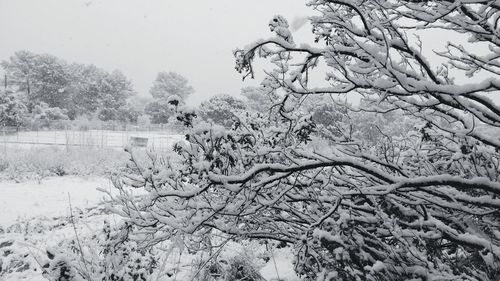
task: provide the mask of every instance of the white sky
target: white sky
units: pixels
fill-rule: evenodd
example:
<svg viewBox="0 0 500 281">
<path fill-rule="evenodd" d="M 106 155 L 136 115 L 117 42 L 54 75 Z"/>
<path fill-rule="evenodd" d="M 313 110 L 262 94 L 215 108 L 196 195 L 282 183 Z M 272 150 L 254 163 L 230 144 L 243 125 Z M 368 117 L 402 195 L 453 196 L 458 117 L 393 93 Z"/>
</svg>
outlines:
<svg viewBox="0 0 500 281">
<path fill-rule="evenodd" d="M 311 10 L 305 6 L 306 0 L 193 0 L 187 1 L 173 0 L 0 0 L 0 61 L 8 59 L 15 51 L 24 49 L 37 53 L 48 53 L 72 62 L 94 64 L 107 70 L 119 69 L 133 82 L 139 95 L 147 95 L 158 71 L 175 71 L 188 78 L 196 92 L 191 98 L 190 103 L 196 104 L 215 94 L 225 93 L 235 95 L 239 93 L 242 86 L 241 77 L 234 69 L 233 50 L 261 38 L 265 38 L 271 35 L 267 24 L 275 14 L 282 14 L 292 22 L 294 18 L 303 16 Z M 309 28 L 302 28 L 309 33 Z"/>
<path fill-rule="evenodd" d="M 232 52 L 235 48 L 244 46 L 258 39 L 271 36 L 267 23 L 275 14 L 282 14 L 292 23 L 311 14 L 312 10 L 305 5 L 305 0 L 125 0 L 0 0 L 0 61 L 8 59 L 16 51 L 25 49 L 37 53 L 48 53 L 62 58 L 70 62 L 91 63 L 110 71 L 118 68 L 132 81 L 139 95 L 147 95 L 154 79 L 159 71 L 174 71 L 186 76 L 196 91 L 187 103 L 196 105 L 214 95 L 224 93 L 234 95 L 238 95 L 242 86 L 259 83 L 262 76 L 257 76 L 257 80 L 243 83 L 240 75 L 234 69 L 234 60 Z M 437 33 L 424 40 L 429 58 L 436 59 L 431 50 L 448 41 L 457 41 L 457 37 L 449 32 Z M 293 34 L 297 42 L 312 42 L 311 30 L 307 25 Z M 457 84 L 466 84 L 470 79 L 459 77 Z M 496 101 L 500 103 L 500 97 L 494 97 Z"/>
</svg>

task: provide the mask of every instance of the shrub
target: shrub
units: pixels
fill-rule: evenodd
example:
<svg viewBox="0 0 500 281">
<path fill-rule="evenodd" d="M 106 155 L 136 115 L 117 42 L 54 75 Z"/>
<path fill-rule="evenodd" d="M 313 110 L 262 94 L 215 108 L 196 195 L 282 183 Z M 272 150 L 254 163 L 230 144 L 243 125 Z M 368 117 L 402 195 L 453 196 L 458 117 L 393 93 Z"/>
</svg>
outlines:
<svg viewBox="0 0 500 281">
<path fill-rule="evenodd" d="M 157 267 L 157 258 L 153 250 L 147 249 L 139 248 L 135 242 L 128 240 L 127 233 L 129 225 L 123 224 L 118 227 L 114 228 L 105 220 L 102 229 L 96 234 L 91 237 L 71 240 L 62 240 L 56 248 L 47 249 L 46 254 L 48 261 L 44 266 L 44 275 L 47 279 L 56 281 L 65 280 L 76 280 L 129 281 L 142 281 L 149 280 L 153 272 Z"/>
<path fill-rule="evenodd" d="M 244 255 L 238 255 L 229 260 L 225 275 L 225 280 L 228 281 L 244 280 L 247 281 L 259 281 L 264 280 L 260 275 L 258 271 L 248 257 Z"/>
<path fill-rule="evenodd" d="M 265 279 L 260 275 L 259 270 L 266 263 L 262 259 L 262 254 L 265 254 L 266 252 L 263 246 L 255 241 L 242 240 L 238 242 L 227 241 L 220 244 L 222 248 L 217 247 L 217 251 L 213 252 L 214 248 L 208 252 L 212 253 L 209 258 L 209 260 L 201 259 L 198 265 L 198 270 L 193 270 L 196 275 L 190 277 L 194 280 L 201 281 L 235 281 L 239 280 L 252 281 L 260 281 Z M 219 244 L 212 240 L 210 244 Z"/>
<path fill-rule="evenodd" d="M 25 149 L 21 148 L 11 149 L 5 154 L 0 155 L 0 180 L 5 179 L 14 180 L 18 182 L 25 180 L 32 179 L 40 180 L 46 177 L 51 176 L 76 175 L 81 176 L 105 176 L 110 175 L 116 171 L 126 160 L 127 154 L 120 150 L 85 147 L 70 147 L 66 148 L 58 147 Z"/>
</svg>

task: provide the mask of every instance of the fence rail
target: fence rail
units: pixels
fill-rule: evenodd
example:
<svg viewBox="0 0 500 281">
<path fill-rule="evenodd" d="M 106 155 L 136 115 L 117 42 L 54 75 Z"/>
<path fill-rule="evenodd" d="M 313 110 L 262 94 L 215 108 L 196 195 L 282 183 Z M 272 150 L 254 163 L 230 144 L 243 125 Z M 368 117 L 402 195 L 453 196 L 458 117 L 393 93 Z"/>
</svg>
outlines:
<svg viewBox="0 0 500 281">
<path fill-rule="evenodd" d="M 122 148 L 129 144 L 139 146 L 138 139 L 142 141 L 141 146 L 160 151 L 170 150 L 173 144 L 183 139 L 182 135 L 176 134 L 166 131 L 138 131 L 116 130 L 76 130 L 72 129 L 58 130 L 42 130 L 28 131 L 10 127 L 0 127 L 0 144 L 8 145 L 7 144 L 31 145 L 76 146 L 83 146 L 109 148 Z"/>
</svg>

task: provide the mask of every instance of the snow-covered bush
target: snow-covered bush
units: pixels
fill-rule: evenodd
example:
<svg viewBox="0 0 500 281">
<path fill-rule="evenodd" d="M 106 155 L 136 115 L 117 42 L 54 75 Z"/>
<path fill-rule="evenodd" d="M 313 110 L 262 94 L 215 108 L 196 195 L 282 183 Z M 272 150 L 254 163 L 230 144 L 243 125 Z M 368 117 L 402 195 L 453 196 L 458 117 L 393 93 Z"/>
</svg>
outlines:
<svg viewBox="0 0 500 281">
<path fill-rule="evenodd" d="M 108 176 L 116 172 L 117 169 L 126 163 L 127 157 L 126 153 L 112 149 L 97 149 L 89 147 L 79 148 L 62 148 L 52 147 L 50 148 L 38 148 L 28 149 L 22 148 L 9 150 L 8 153 L 0 155 L 0 180 L 5 179 L 18 181 L 18 182 L 30 179 L 42 180 L 44 178 L 50 176 L 60 176 L 69 175 L 88 176 L 92 175 L 99 176 Z"/>
<path fill-rule="evenodd" d="M 247 256 L 241 255 L 236 255 L 227 260 L 223 259 L 215 259 L 202 264 L 204 267 L 198 271 L 192 271 L 197 274 L 192 279 L 198 281 L 241 281 L 245 280 L 252 281 L 264 281 L 265 279 L 259 274 L 258 269 Z"/>
<path fill-rule="evenodd" d="M 12 246 L 14 242 L 9 240 L 2 240 L 0 243 L 0 277 L 7 273 L 17 270 L 24 265 L 19 257 L 11 257 L 12 251 L 10 248 Z"/>
<path fill-rule="evenodd" d="M 40 103 L 33 108 L 32 112 L 34 119 L 41 120 L 67 120 L 68 118 L 67 114 L 65 109 L 62 109 L 58 107 L 49 107 L 49 105 L 43 102 Z"/>
<path fill-rule="evenodd" d="M 19 96 L 13 92 L 9 89 L 0 89 L 0 126 L 14 126 L 18 127 L 24 123 L 28 111 L 26 106 Z"/>
<path fill-rule="evenodd" d="M 67 110 L 56 107 L 51 107 L 46 103 L 42 102 L 34 106 L 29 116 L 29 124 L 26 124 L 33 130 L 39 130 L 43 128 L 58 129 L 63 129 L 67 127 L 70 121 L 67 115 Z"/>
<path fill-rule="evenodd" d="M 242 241 L 236 242 L 228 240 L 220 242 L 210 241 L 213 247 L 206 253 L 209 255 L 198 255 L 198 259 L 191 271 L 192 273 L 190 279 L 198 281 L 232 281 L 243 280 L 264 281 L 264 279 L 259 272 L 263 266 L 269 259 L 263 260 L 262 255 L 266 255 L 265 245 L 261 245 L 255 241 Z M 221 236 L 215 235 L 212 238 Z"/>
<path fill-rule="evenodd" d="M 129 240 L 127 236 L 128 226 L 126 225 L 116 228 L 112 228 L 110 224 L 105 221 L 102 230 L 93 236 L 81 241 L 81 238 L 68 241 L 61 241 L 57 248 L 52 248 L 47 250 L 47 263 L 43 266 L 44 270 L 44 275 L 47 279 L 55 281 L 67 280 L 68 281 L 90 280 L 113 281 L 143 281 L 150 280 L 151 275 L 158 265 L 157 263 L 158 257 L 149 250 L 138 248 L 137 243 Z"/>
<path fill-rule="evenodd" d="M 105 121 L 116 120 L 117 118 L 117 109 L 113 108 L 103 108 L 98 111 L 97 116 L 100 119 L 98 120 Z"/>
<path fill-rule="evenodd" d="M 255 281 L 262 281 L 264 280 L 249 259 L 244 256 L 236 256 L 230 259 L 228 263 L 229 265 L 225 274 L 225 281 L 235 280 L 239 280 L 244 281 L 242 280 Z"/>
<path fill-rule="evenodd" d="M 203 240 L 216 230 L 230 237 L 276 240 L 293 246 L 295 251 L 295 268 L 304 280 L 497 280 L 500 276 L 500 138 L 492 133 L 500 128 L 500 107 L 487 96 L 500 94 L 499 66 L 500 42 L 496 20 L 500 13 L 500 7 L 492 1 L 465 2 L 455 1 L 334 1 L 312 0 L 309 4 L 316 12 L 310 19 L 316 45 L 296 44 L 284 18 L 276 15 L 269 23 L 274 37 L 258 41 L 235 53 L 237 70 L 247 77 L 254 77 L 253 60 L 261 56 L 275 64 L 262 86 L 273 90 L 280 99 L 268 117 L 239 115 L 228 129 L 196 120 L 181 112 L 178 117 L 191 129 L 186 136 L 187 143 L 178 143 L 174 149 L 182 158 L 181 163 L 171 163 L 151 156 L 149 163 L 138 163 L 133 157 L 126 174 L 116 185 L 122 196 L 113 197 L 117 206 L 112 210 L 139 229 L 143 239 L 152 244 L 181 235 L 190 249 L 203 249 Z M 357 134 L 343 129 L 331 134 L 317 134 L 314 113 L 302 110 L 303 103 L 310 95 L 345 95 L 363 95 L 363 101 L 357 108 L 330 100 L 349 114 L 370 112 L 359 121 Z M 442 42 L 446 51 L 436 53 L 443 65 L 432 64 L 424 51 L 425 43 L 419 40 L 418 33 L 441 28 L 453 36 L 467 36 L 472 47 L 487 46 L 485 53 L 474 53 L 475 48 L 466 48 L 455 43 Z M 309 78 L 318 70 L 326 76 L 326 83 L 318 84 Z M 128 191 L 130 187 L 143 189 L 148 196 L 132 197 Z M 455 84 L 453 75 L 468 77 L 463 85 Z M 492 78 L 475 77 L 478 71 L 484 72 Z M 328 138 L 328 145 L 318 145 L 320 138 Z M 384 128 L 379 125 L 384 122 L 392 122 Z"/>
<path fill-rule="evenodd" d="M 235 116 L 239 115 L 245 111 L 246 107 L 244 102 L 240 100 L 229 95 L 219 95 L 211 98 L 208 101 L 204 102 L 199 106 L 198 113 L 202 119 L 221 125 L 228 127 L 232 124 L 237 117 Z"/>
<path fill-rule="evenodd" d="M 40 265 L 34 253 L 36 251 L 32 246 L 33 236 L 42 235 L 47 232 L 49 228 L 58 223 L 55 220 L 43 221 L 36 219 L 28 221 L 18 221 L 14 224 L 0 229 L 0 280 L 20 280 L 32 278 L 35 275 L 40 275 L 41 271 Z"/>
</svg>

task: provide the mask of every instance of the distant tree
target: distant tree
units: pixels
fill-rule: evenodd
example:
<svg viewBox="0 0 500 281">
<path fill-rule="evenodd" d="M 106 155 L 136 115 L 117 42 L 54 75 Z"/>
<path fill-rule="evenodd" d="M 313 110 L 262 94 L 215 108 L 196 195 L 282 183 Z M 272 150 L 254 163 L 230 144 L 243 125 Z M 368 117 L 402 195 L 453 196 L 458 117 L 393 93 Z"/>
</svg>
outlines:
<svg viewBox="0 0 500 281">
<path fill-rule="evenodd" d="M 351 129 L 348 119 L 350 118 L 346 111 L 345 107 L 334 104 L 328 102 L 326 103 L 318 103 L 315 107 L 311 109 L 312 115 L 312 119 L 318 127 L 318 131 L 322 134 L 328 139 L 337 137 L 346 136 L 345 140 L 351 139 L 349 129 Z"/>
<path fill-rule="evenodd" d="M 150 90 L 150 94 L 158 101 L 166 101 L 169 96 L 177 95 L 180 99 L 184 103 L 187 97 L 194 92 L 194 89 L 188 84 L 188 80 L 180 74 L 173 72 L 159 72 Z"/>
<path fill-rule="evenodd" d="M 248 109 L 252 111 L 264 113 L 268 113 L 268 112 L 272 105 L 274 99 L 275 101 L 275 96 L 274 91 L 266 91 L 265 87 L 260 87 L 248 86 L 250 87 L 245 87 L 241 89 L 241 94 L 245 99 L 245 103 Z"/>
<path fill-rule="evenodd" d="M 121 107 L 126 105 L 127 99 L 135 94 L 132 84 L 121 72 L 116 70 L 110 73 L 93 65 L 72 64 L 71 67 L 72 80 L 73 80 L 71 91 L 73 104 L 69 109 L 70 116 L 74 118 L 74 116 L 98 111 L 103 113 L 100 115 L 107 120 L 113 120 L 117 117 L 116 110 Z"/>
<path fill-rule="evenodd" d="M 137 117 L 141 114 L 129 104 L 124 105 L 118 108 L 102 108 L 97 111 L 97 118 L 102 121 L 109 121 L 114 120 L 119 121 L 123 123 L 137 123 Z"/>
<path fill-rule="evenodd" d="M 18 126 L 22 125 L 26 117 L 28 111 L 26 105 L 22 101 L 19 96 L 9 89 L 0 89 L 0 126 Z"/>
<path fill-rule="evenodd" d="M 44 103 L 53 108 L 66 109 L 69 117 L 73 119 L 77 115 L 93 113 L 99 110 L 105 110 L 109 113 L 125 105 L 128 98 L 135 94 L 132 84 L 121 72 L 116 70 L 110 73 L 93 65 L 69 64 L 63 60 L 49 54 L 36 54 L 26 51 L 19 51 L 1 64 L 6 73 L 9 85 L 15 86 L 17 91 L 24 93 L 27 98 L 27 104 L 30 111 L 38 104 Z"/>
<path fill-rule="evenodd" d="M 107 74 L 103 82 L 103 88 L 101 97 L 102 101 L 102 106 L 105 108 L 111 108 L 118 109 L 118 108 L 126 105 L 127 99 L 135 94 L 132 83 L 120 70 L 115 70 Z"/>
<path fill-rule="evenodd" d="M 151 123 L 156 124 L 164 124 L 168 123 L 169 118 L 174 114 L 172 110 L 172 109 L 167 102 L 161 101 L 155 101 L 150 103 L 145 107 L 144 112 L 146 115 L 150 116 L 151 122 Z"/>
<path fill-rule="evenodd" d="M 69 110 L 69 115 L 73 118 L 79 115 L 92 113 L 97 111 L 101 106 L 101 92 L 102 94 L 101 85 L 105 78 L 106 74 L 104 70 L 100 69 L 93 65 L 76 64 L 76 63 L 70 66 L 71 75 L 74 82 L 71 89 L 71 94 L 73 98 L 73 105 Z"/>
<path fill-rule="evenodd" d="M 135 110 L 139 112 L 144 112 L 145 107 L 154 100 L 151 97 L 147 96 L 134 95 L 128 99 L 128 104 Z"/>
<path fill-rule="evenodd" d="M 141 112 L 135 109 L 133 105 L 129 104 L 119 107 L 116 111 L 116 120 L 120 121 L 124 123 L 136 123 L 139 116 L 140 116 Z"/>
<path fill-rule="evenodd" d="M 211 97 L 208 101 L 202 103 L 199 107 L 198 113 L 201 118 L 205 120 L 210 120 L 215 123 L 226 127 L 230 127 L 235 121 L 242 112 L 246 109 L 246 105 L 243 101 L 226 94 Z"/>
<path fill-rule="evenodd" d="M 36 54 L 26 51 L 18 51 L 8 60 L 0 62 L 8 77 L 9 85 L 17 86 L 18 90 L 26 93 L 28 98 L 28 104 L 29 108 L 41 102 L 45 102 L 50 106 L 64 108 L 69 107 L 69 102 L 71 98 L 68 90 L 71 82 L 70 76 L 67 70 L 67 66 L 66 62 L 54 56 L 47 54 Z"/>
<path fill-rule="evenodd" d="M 172 107 L 178 106 L 185 103 L 187 97 L 194 92 L 194 89 L 188 85 L 188 80 L 184 77 L 174 72 L 159 72 L 150 90 L 153 100 L 144 106 L 144 113 L 150 116 L 151 122 L 154 124 L 161 124 L 168 123 L 169 118 L 173 115 Z"/>
<path fill-rule="evenodd" d="M 102 108 L 97 111 L 97 118 L 102 121 L 107 121 L 116 120 L 117 118 L 117 110 L 113 108 Z"/>
</svg>

